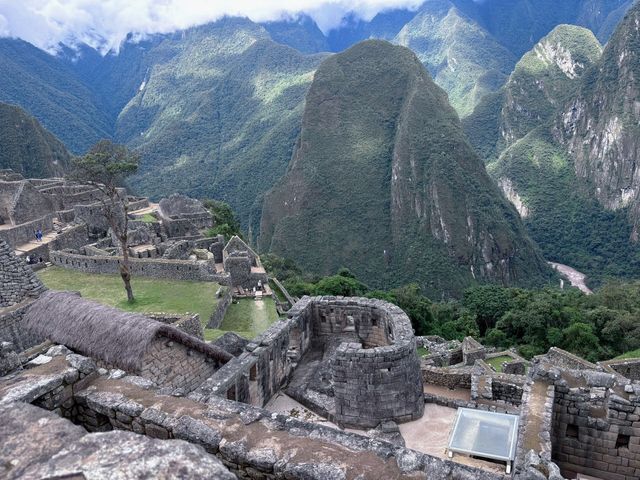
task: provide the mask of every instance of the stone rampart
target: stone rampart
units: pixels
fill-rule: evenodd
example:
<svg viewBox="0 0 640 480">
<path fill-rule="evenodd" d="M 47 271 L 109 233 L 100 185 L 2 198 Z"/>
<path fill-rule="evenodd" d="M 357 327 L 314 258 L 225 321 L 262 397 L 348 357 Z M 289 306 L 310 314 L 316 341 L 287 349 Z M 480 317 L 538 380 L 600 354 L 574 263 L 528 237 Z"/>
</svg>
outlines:
<svg viewBox="0 0 640 480">
<path fill-rule="evenodd" d="M 169 279 L 175 280 L 210 281 L 225 284 L 229 281 L 226 275 L 215 273 L 215 266 L 209 262 L 195 262 L 186 260 L 146 259 L 130 258 L 130 269 L 133 276 Z M 119 274 L 120 257 L 87 256 L 59 251 L 50 253 L 50 261 L 55 265 L 65 268 L 89 273 L 104 274 Z"/>
<path fill-rule="evenodd" d="M 471 371 L 469 370 L 443 368 L 427 366 L 422 366 L 421 368 L 422 376 L 424 383 L 442 386 L 451 389 L 461 388 L 466 389 L 471 389 Z"/>
</svg>

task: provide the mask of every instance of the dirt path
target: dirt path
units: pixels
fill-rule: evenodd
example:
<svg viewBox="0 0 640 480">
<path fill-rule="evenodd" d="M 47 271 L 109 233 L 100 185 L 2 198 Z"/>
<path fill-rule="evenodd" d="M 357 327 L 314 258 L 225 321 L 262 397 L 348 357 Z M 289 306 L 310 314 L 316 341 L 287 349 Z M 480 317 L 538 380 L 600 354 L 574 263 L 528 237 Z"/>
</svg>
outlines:
<svg viewBox="0 0 640 480">
<path fill-rule="evenodd" d="M 562 275 L 568 279 L 571 285 L 579 289 L 583 292 L 588 295 L 594 293 L 586 285 L 585 281 L 586 275 L 580 272 L 569 266 L 553 262 L 549 262 L 550 265 Z"/>
</svg>

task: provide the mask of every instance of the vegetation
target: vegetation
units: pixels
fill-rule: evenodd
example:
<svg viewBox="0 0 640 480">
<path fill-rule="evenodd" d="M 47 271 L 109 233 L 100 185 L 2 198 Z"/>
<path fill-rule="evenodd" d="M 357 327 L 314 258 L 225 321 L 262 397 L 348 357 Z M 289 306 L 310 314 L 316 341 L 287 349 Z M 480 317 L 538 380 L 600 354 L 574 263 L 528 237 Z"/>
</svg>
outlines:
<svg viewBox="0 0 640 480">
<path fill-rule="evenodd" d="M 18 107 L 0 103 L 0 151 L 0 168 L 10 168 L 28 178 L 37 178 L 59 176 L 63 175 L 71 160 L 71 156 L 62 143 L 53 135 L 42 127 L 37 120 Z"/>
<path fill-rule="evenodd" d="M 308 95 L 302 129 L 290 171 L 265 199 L 259 242 L 260 250 L 294 259 L 304 270 L 325 276 L 344 266 L 372 287 L 388 289 L 415 281 L 433 298 L 456 295 L 477 281 L 506 281 L 518 284 L 543 284 L 549 276 L 544 261 L 526 235 L 517 214 L 499 192 L 463 136 L 457 115 L 448 103 L 446 93 L 434 84 L 414 54 L 408 49 L 377 41 L 367 41 L 328 59 L 319 67 Z M 509 272 L 500 271 L 504 257 L 509 257 Z M 496 268 L 487 271 L 486 263 L 491 261 Z M 485 237 L 492 246 L 481 245 Z M 492 258 L 482 259 L 488 250 Z"/>
<path fill-rule="evenodd" d="M 209 329 L 205 331 L 205 340 L 211 340 L 216 339 L 228 331 L 232 331 L 249 340 L 264 332 L 273 323 L 278 320 L 278 316 L 274 300 L 268 297 L 261 300 L 247 299 L 239 299 L 230 305 L 222 322 L 218 330 L 211 330 Z"/>
<path fill-rule="evenodd" d="M 386 300 L 397 305 L 407 313 L 417 335 L 439 335 L 448 340 L 461 340 L 468 335 L 477 338 L 487 345 L 502 349 L 514 347 L 527 358 L 546 352 L 552 346 L 560 347 L 592 361 L 604 360 L 640 348 L 640 282 L 629 283 L 607 282 L 592 295 L 586 296 L 576 289 L 561 290 L 556 288 L 525 289 L 486 285 L 468 288 L 459 300 L 433 301 L 424 295 L 417 285 L 410 285 L 385 291 L 370 289 L 346 269 L 341 269 L 335 276 L 319 277 L 301 273 L 294 263 L 271 255 L 263 257 L 263 263 L 271 274 L 270 265 L 276 265 L 281 280 L 292 295 L 357 295 Z"/>
<path fill-rule="evenodd" d="M 451 105 L 455 108 L 461 117 L 469 115 L 484 95 L 496 91 L 503 85 L 516 62 L 516 57 L 506 48 L 496 41 L 480 24 L 457 9 L 452 2 L 425 2 L 418 14 L 399 32 L 394 42 L 412 49 L 427 68 L 438 85 L 447 91 Z"/>
<path fill-rule="evenodd" d="M 212 213 L 214 221 L 214 227 L 207 231 L 207 236 L 211 237 L 219 235 L 223 235 L 228 240 L 234 236 L 243 237 L 241 230 L 240 223 L 231 207 L 227 203 L 214 200 L 206 200 L 203 203 L 206 208 Z"/>
<path fill-rule="evenodd" d="M 83 153 L 100 139 L 110 137 L 114 129 L 90 90 L 60 58 L 49 54 L 22 40 L 0 38 L 0 102 L 18 105 L 39 121 L 43 126 L 59 139 L 75 154 Z"/>
<path fill-rule="evenodd" d="M 127 311 L 142 313 L 163 312 L 173 314 L 197 313 L 205 326 L 212 314 L 217 302 L 215 294 L 219 287 L 217 283 L 172 280 L 138 277 L 133 281 L 136 291 L 136 297 L 134 302 L 129 302 L 123 291 L 121 278 L 117 275 L 101 275 L 84 273 L 57 267 L 49 267 L 36 273 L 49 289 L 60 290 L 78 291 L 86 298 Z"/>
<path fill-rule="evenodd" d="M 495 371 L 501 373 L 502 371 L 502 364 L 513 360 L 513 358 L 505 355 L 506 356 L 501 356 L 488 359 L 485 360 L 487 364 L 494 368 Z"/>
<path fill-rule="evenodd" d="M 75 158 L 73 162 L 73 169 L 70 176 L 75 180 L 92 185 L 102 193 L 99 199 L 101 206 L 101 211 L 108 223 L 113 234 L 119 242 L 122 259 L 119 263 L 120 273 L 127 295 L 129 302 L 134 302 L 134 297 L 131 282 L 128 245 L 129 202 L 127 196 L 122 194 L 122 186 L 125 179 L 137 171 L 140 155 L 130 152 L 125 146 L 113 144 L 110 140 L 101 140 L 84 156 Z"/>
</svg>

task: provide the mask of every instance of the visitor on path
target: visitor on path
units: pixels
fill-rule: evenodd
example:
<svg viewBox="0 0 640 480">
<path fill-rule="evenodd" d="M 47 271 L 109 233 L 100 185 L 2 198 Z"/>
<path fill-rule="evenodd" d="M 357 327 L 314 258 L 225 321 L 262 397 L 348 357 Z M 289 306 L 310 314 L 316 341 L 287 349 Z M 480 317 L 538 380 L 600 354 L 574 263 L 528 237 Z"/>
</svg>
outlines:
<svg viewBox="0 0 640 480">
<path fill-rule="evenodd" d="M 37 232 L 37 238 L 39 242 L 42 242 L 43 234 L 42 230 L 40 229 L 38 229 Z"/>
<path fill-rule="evenodd" d="M 36 239 L 36 241 L 39 241 L 38 232 L 37 230 L 34 230 L 34 235 Z"/>
</svg>

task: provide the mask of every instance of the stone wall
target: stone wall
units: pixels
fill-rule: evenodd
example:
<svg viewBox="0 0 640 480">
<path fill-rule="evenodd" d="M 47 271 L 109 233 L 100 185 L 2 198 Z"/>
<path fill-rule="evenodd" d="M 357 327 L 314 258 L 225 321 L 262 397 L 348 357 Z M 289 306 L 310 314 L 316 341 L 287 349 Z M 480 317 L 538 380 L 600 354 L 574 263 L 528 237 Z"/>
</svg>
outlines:
<svg viewBox="0 0 640 480">
<path fill-rule="evenodd" d="M 39 229 L 45 232 L 49 232 L 53 230 L 53 221 L 54 215 L 48 214 L 39 219 L 10 228 L 0 230 L 0 240 L 2 240 L 14 249 L 19 246 L 28 242 L 35 241 L 35 237 L 34 232 Z"/>
<path fill-rule="evenodd" d="M 207 328 L 216 329 L 220 326 L 228 308 L 231 304 L 233 300 L 231 289 L 227 287 L 220 287 L 223 291 L 221 296 L 215 309 L 207 325 Z"/>
<path fill-rule="evenodd" d="M 451 369 L 426 366 L 421 367 L 422 376 L 424 383 L 442 386 L 451 389 L 461 388 L 466 389 L 471 389 L 471 370 L 466 371 L 461 369 Z"/>
<path fill-rule="evenodd" d="M 146 316 L 160 322 L 169 324 L 201 340 L 204 340 L 204 335 L 201 321 L 198 314 L 192 314 L 180 315 L 161 313 L 145 313 Z"/>
<path fill-rule="evenodd" d="M 486 355 L 486 351 L 485 347 L 478 342 L 472 337 L 467 337 L 463 340 L 462 345 L 463 361 L 465 365 L 470 366 L 474 365 L 475 361 L 484 359 Z"/>
<path fill-rule="evenodd" d="M 16 256 L 8 244 L 0 240 L 0 308 L 14 305 L 28 298 L 37 298 L 45 289 L 44 285 L 23 260 Z"/>
<path fill-rule="evenodd" d="M 210 262 L 195 262 L 186 260 L 142 259 L 131 258 L 130 263 L 130 269 L 133 276 L 170 279 L 174 280 L 213 281 L 223 284 L 228 282 L 227 275 L 215 273 L 215 266 Z M 65 268 L 89 273 L 108 274 L 118 274 L 120 257 L 113 257 L 87 256 L 58 251 L 50 253 L 50 261 L 55 265 Z"/>
<path fill-rule="evenodd" d="M 583 370 L 602 370 L 602 368 L 571 353 L 553 346 L 544 357 L 560 368 Z"/>
<path fill-rule="evenodd" d="M 102 204 L 77 205 L 77 204 L 73 206 L 75 218 L 76 221 L 82 222 L 87 225 L 89 235 L 93 237 L 104 237 L 110 229 L 109 223 L 104 215 Z M 121 208 L 120 217 L 124 220 L 124 212 Z"/>
<path fill-rule="evenodd" d="M 554 360 L 555 356 L 550 356 L 536 370 L 536 377 L 555 385 L 555 394 L 553 416 L 552 442 L 553 458 L 562 470 L 613 480 L 634 480 L 640 477 L 640 384 L 633 384 L 620 376 L 592 370 L 563 370 L 560 375 Z"/>
<path fill-rule="evenodd" d="M 200 353 L 174 341 L 159 337 L 154 340 L 144 355 L 142 367 L 139 374 L 143 377 L 152 381 L 159 386 L 188 393 L 200 385 L 218 369 L 218 363 Z"/>
<path fill-rule="evenodd" d="M 640 357 L 635 359 L 619 360 L 612 360 L 604 362 L 600 362 L 599 365 L 603 366 L 607 371 L 625 376 L 625 377 L 635 381 L 640 381 Z"/>
</svg>

